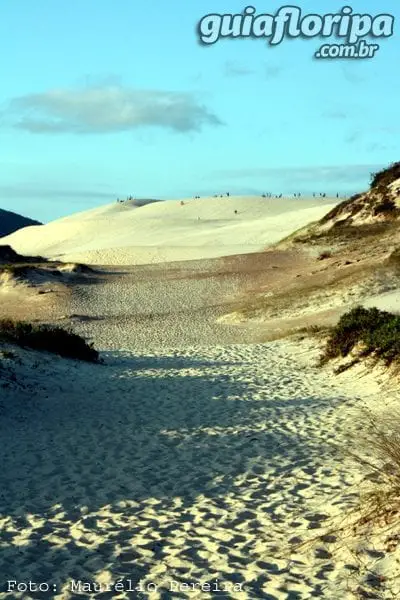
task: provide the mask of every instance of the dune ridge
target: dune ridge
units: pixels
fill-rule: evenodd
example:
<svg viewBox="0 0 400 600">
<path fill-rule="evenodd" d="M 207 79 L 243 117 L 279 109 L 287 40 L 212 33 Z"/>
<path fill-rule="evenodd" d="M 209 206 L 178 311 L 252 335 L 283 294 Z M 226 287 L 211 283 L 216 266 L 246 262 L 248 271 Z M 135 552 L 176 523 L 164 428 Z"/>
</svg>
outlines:
<svg viewBox="0 0 400 600">
<path fill-rule="evenodd" d="M 14 250 L 22 254 L 39 254 L 51 259 L 92 264 L 144 264 L 218 257 L 259 251 L 327 213 L 339 201 L 330 199 L 280 199 L 251 196 L 226 197 L 157 201 L 136 201 L 118 202 L 65 217 L 39 227 L 28 227 L 2 239 L 2 243 L 11 245 Z"/>
</svg>

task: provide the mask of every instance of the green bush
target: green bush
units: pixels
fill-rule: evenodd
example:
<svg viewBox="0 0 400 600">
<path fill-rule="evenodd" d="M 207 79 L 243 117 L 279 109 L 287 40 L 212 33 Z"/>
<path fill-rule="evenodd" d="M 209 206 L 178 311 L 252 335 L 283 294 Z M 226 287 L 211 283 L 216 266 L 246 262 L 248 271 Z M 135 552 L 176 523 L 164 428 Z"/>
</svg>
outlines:
<svg viewBox="0 0 400 600">
<path fill-rule="evenodd" d="M 384 359 L 387 365 L 400 358 L 400 317 L 385 311 L 374 308 L 367 309 L 359 306 L 342 316 L 330 335 L 322 358 L 322 362 L 341 356 L 346 357 L 358 342 L 362 342 L 364 347 L 363 354 L 367 355 L 374 353 L 380 358 Z"/>
<path fill-rule="evenodd" d="M 391 363 L 395 359 L 400 356 L 400 318 L 393 315 L 390 319 L 380 325 L 379 329 L 368 331 L 365 341 L 369 350 L 376 352 L 377 356 L 382 357 L 386 360 L 387 363 Z"/>
<path fill-rule="evenodd" d="M 7 319 L 0 319 L 0 341 L 16 344 L 20 346 L 54 353 L 64 357 L 82 360 L 90 362 L 97 362 L 99 359 L 99 354 L 94 348 L 92 344 L 87 344 L 83 338 L 69 330 L 58 327 L 54 327 L 47 325 L 34 325 L 28 322 L 14 321 Z"/>
</svg>

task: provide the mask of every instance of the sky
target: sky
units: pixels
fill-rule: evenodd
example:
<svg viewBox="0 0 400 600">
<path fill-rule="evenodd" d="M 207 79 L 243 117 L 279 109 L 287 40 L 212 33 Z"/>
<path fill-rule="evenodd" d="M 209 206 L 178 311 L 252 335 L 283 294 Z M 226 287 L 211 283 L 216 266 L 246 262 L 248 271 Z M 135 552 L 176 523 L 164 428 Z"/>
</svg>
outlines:
<svg viewBox="0 0 400 600">
<path fill-rule="evenodd" d="M 199 24 L 207 14 L 242 14 L 247 6 L 255 7 L 254 15 L 273 14 L 288 4 L 276 2 L 243 3 L 231 0 L 185 2 L 181 0 L 139 2 L 134 0 L 0 0 L 0 91 L 0 208 L 14 211 L 44 222 L 130 196 L 145 198 L 179 198 L 230 192 L 230 194 L 303 193 L 351 194 L 368 188 L 371 172 L 400 159 L 399 112 L 400 82 L 397 71 L 400 51 L 400 8 L 398 0 L 356 0 L 345 2 L 298 0 L 303 16 L 337 14 L 347 5 L 354 13 L 395 16 L 393 36 L 364 38 L 366 42 L 380 44 L 373 59 L 318 59 L 313 56 L 322 44 L 347 43 L 336 37 L 285 37 L 280 44 L 270 45 L 268 37 L 219 39 L 215 44 L 200 43 Z"/>
</svg>

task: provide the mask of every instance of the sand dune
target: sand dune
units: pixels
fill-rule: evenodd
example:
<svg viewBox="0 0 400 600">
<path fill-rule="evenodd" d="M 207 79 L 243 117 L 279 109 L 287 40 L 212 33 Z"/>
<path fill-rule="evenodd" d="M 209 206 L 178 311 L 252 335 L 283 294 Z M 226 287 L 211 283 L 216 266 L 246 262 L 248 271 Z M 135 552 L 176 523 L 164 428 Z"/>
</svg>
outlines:
<svg viewBox="0 0 400 600">
<path fill-rule="evenodd" d="M 301 227 L 322 217 L 338 202 L 331 199 L 271 199 L 252 196 L 188 199 L 182 205 L 180 200 L 156 201 L 137 201 L 111 204 L 56 220 L 46 225 L 26 228 L 2 239 L 2 243 L 11 245 L 14 250 L 23 254 L 39 254 L 48 258 L 92 264 L 143 264 L 192 259 L 208 258 L 255 252 L 281 239 Z"/>
<path fill-rule="evenodd" d="M 317 257 L 275 252 L 250 255 L 324 215 L 336 203 L 331 200 L 282 200 L 247 197 L 176 201 L 141 201 L 116 203 L 66 217 L 43 226 L 26 228 L 2 240 L 20 253 L 97 264 L 165 264 L 97 270 L 89 281 L 74 284 L 64 302 L 74 330 L 94 342 L 106 363 L 85 364 L 9 347 L 0 357 L 0 465 L 0 524 L 3 534 L 0 558 L 1 598 L 7 582 L 48 582 L 52 588 L 31 596 L 72 600 L 90 592 L 92 598 L 135 598 L 143 600 L 228 598 L 233 600 L 322 598 L 334 600 L 356 597 L 362 587 L 370 589 L 370 573 L 384 573 L 400 595 L 396 554 L 386 555 L 387 531 L 358 546 L 358 540 L 331 530 L 357 501 L 364 475 L 345 452 L 358 448 L 363 425 L 360 407 L 373 411 L 382 405 L 381 388 L 370 374 L 343 378 L 314 366 L 319 353 L 317 339 L 253 343 L 261 328 L 230 327 L 214 322 L 248 278 L 265 277 L 288 295 L 287 280 L 326 267 Z M 239 254 L 244 256 L 177 264 L 164 262 Z M 13 589 L 3 597 L 30 598 L 26 591 Z M 323 307 L 324 297 L 306 307 L 308 314 Z M 113 586 L 122 581 L 126 594 Z M 299 287 L 291 295 L 302 296 Z"/>
</svg>

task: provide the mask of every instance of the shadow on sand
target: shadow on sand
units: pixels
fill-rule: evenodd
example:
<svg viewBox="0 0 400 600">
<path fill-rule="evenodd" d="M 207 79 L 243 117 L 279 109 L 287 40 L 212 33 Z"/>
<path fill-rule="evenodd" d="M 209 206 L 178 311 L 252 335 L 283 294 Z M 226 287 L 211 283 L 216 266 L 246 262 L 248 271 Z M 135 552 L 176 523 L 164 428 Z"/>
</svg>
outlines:
<svg viewBox="0 0 400 600">
<path fill-rule="evenodd" d="M 96 574 L 105 569 L 112 573 L 113 581 L 127 579 L 136 584 L 148 574 L 151 566 L 167 558 L 179 531 L 186 539 L 179 555 L 182 560 L 190 561 L 195 571 L 206 574 L 205 582 L 214 580 L 215 568 L 196 532 L 199 514 L 206 522 L 224 512 L 223 525 L 230 541 L 219 545 L 219 553 L 226 554 L 230 569 L 218 575 L 226 581 L 241 582 L 247 565 L 261 561 L 249 543 L 231 556 L 231 549 L 244 543 L 250 534 L 256 541 L 263 526 L 256 519 L 256 512 L 262 510 L 274 524 L 280 524 L 280 500 L 271 500 L 284 486 L 283 479 L 295 466 L 322 464 L 330 445 L 290 425 L 318 411 L 333 410 L 344 398 L 290 397 L 270 387 L 254 389 L 249 382 L 237 380 L 229 368 L 243 363 L 237 362 L 197 360 L 180 356 L 128 358 L 109 353 L 109 365 L 87 365 L 84 370 L 71 361 L 70 382 L 57 383 L 32 398 L 21 398 L 4 405 L 0 417 L 1 448 L 0 505 L 2 519 L 13 518 L 14 528 L 5 528 L 1 537 L 3 550 L 0 560 L 0 578 L 3 585 L 8 579 L 46 581 L 61 585 L 75 578 L 93 582 Z M 264 574 L 246 582 L 246 590 L 251 597 L 274 600 L 277 596 L 264 592 L 268 582 L 280 570 L 275 561 L 264 563 Z M 186 567 L 171 570 L 171 580 L 186 582 L 194 580 Z M 246 509 L 230 515 L 232 497 L 247 497 Z M 165 590 L 161 598 L 190 598 L 192 594 Z M 129 540 L 145 531 L 146 542 L 139 549 Z M 84 530 L 81 537 L 71 536 L 71 526 L 78 521 Z M 292 505 L 302 504 L 303 498 L 293 489 Z M 146 593 L 127 592 L 126 598 L 148 598 Z M 116 597 L 110 591 L 90 596 L 99 599 Z M 29 598 L 51 598 L 48 593 L 30 593 Z M 235 593 L 215 593 L 215 597 L 236 598 Z M 270 557 L 278 540 L 271 539 Z M 71 599 L 88 596 L 71 593 Z M 321 590 L 315 589 L 315 597 L 321 597 Z M 4 593 L 3 598 L 21 597 Z M 193 508 L 200 495 L 204 500 Z M 206 376 L 200 372 L 206 367 L 209 371 Z"/>
</svg>

